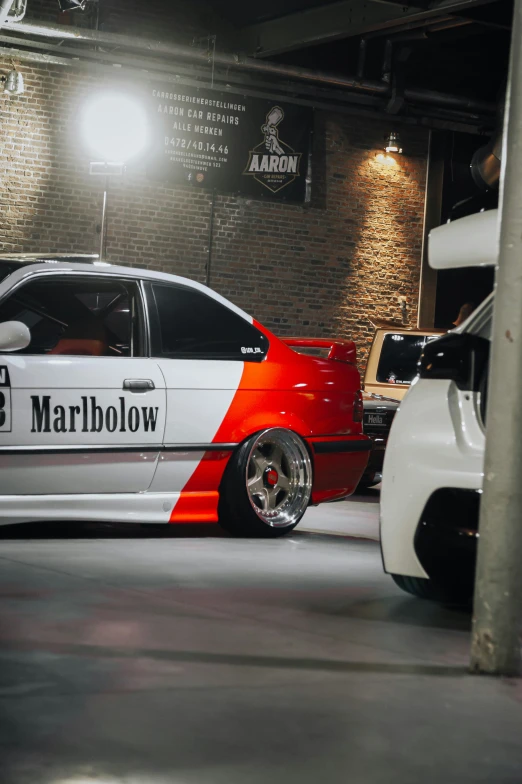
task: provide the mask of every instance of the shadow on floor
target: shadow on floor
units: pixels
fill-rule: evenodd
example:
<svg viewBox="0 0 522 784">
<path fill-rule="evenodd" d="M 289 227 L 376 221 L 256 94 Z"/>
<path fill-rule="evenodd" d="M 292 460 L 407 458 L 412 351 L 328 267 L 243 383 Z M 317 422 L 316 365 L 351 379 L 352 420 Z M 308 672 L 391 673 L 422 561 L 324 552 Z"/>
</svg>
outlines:
<svg viewBox="0 0 522 784">
<path fill-rule="evenodd" d="M 122 539 L 197 538 L 201 537 L 220 538 L 229 536 L 216 524 L 197 524 L 153 525 L 95 523 L 85 522 L 43 522 L 39 523 L 25 523 L 0 526 L 0 540 L 52 539 Z"/>
<path fill-rule="evenodd" d="M 321 672 L 356 673 L 378 673 L 460 677 L 466 674 L 466 667 L 459 665 L 380 661 L 359 661 L 338 659 L 222 653 L 197 650 L 180 650 L 110 646 L 55 641 L 45 643 L 46 652 L 62 656 L 77 656 L 100 659 L 150 659 L 156 661 L 196 664 L 200 664 L 271 669 L 305 670 Z M 5 643 L 4 652 L 17 652 L 34 651 L 35 646 L 33 641 L 18 641 L 12 644 Z"/>
<path fill-rule="evenodd" d="M 307 607 L 307 611 L 313 613 L 374 622 L 396 623 L 424 628 L 435 628 L 460 631 L 471 631 L 471 606 L 449 606 L 404 595 L 400 597 L 394 596 L 380 596 L 376 598 L 334 601 L 329 596 L 329 601 L 321 604 L 315 603 L 311 606 Z"/>
</svg>

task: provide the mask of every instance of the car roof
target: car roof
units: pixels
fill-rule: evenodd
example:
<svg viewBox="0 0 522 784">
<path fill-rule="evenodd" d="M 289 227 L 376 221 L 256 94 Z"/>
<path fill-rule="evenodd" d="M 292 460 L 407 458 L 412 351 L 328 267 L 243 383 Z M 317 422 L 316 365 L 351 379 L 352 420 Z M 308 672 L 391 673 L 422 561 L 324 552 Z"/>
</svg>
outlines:
<svg viewBox="0 0 522 784">
<path fill-rule="evenodd" d="M 10 254 L 0 254 L 0 261 L 23 264 L 28 264 L 49 261 L 80 262 L 85 263 L 99 261 L 99 254 L 77 253 L 73 254 L 69 253 L 12 253 Z"/>
<path fill-rule="evenodd" d="M 58 265 L 63 266 L 63 271 L 69 271 L 93 273 L 93 266 L 97 273 L 158 281 L 196 289 L 218 301 L 251 323 L 253 320 L 251 316 L 215 291 L 200 283 L 191 279 L 151 269 L 137 267 L 113 265 L 99 259 L 98 254 L 50 253 L 40 254 L 14 253 L 0 255 L 0 264 L 5 263 L 15 267 L 10 276 L 0 283 L 0 290 L 8 283 L 13 274 L 19 276 L 30 271 L 56 272 Z"/>
</svg>

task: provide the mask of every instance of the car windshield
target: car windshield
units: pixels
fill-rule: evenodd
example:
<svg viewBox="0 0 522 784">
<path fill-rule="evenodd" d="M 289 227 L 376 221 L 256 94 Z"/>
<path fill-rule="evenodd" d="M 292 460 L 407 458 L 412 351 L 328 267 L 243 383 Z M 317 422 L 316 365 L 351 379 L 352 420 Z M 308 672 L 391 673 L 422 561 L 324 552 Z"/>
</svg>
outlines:
<svg viewBox="0 0 522 784">
<path fill-rule="evenodd" d="M 426 343 L 436 339 L 438 335 L 419 335 L 399 333 L 388 333 L 384 337 L 377 373 L 377 382 L 393 384 L 411 384 L 418 372 L 417 365 L 422 351 Z"/>
</svg>

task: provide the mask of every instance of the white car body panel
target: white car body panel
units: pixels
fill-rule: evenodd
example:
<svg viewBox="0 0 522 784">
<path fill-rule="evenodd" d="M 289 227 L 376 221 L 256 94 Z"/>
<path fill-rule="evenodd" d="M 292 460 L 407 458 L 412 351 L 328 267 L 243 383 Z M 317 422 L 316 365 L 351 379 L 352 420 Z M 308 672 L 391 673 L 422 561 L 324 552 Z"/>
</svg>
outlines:
<svg viewBox="0 0 522 784">
<path fill-rule="evenodd" d="M 16 523 L 47 521 L 86 521 L 128 523 L 167 524 L 172 510 L 179 498 L 179 493 L 150 493 L 123 494 L 25 495 L 6 495 L 1 498 L 1 525 Z"/>
<path fill-rule="evenodd" d="M 65 489 L 71 493 L 138 492 L 147 490 L 152 481 L 164 434 L 166 417 L 166 395 L 164 378 L 155 360 L 144 358 L 129 358 L 57 356 L 53 357 L 3 354 L 0 360 L 0 368 L 7 369 L 10 379 L 10 413 L 1 429 L 0 474 L 0 494 L 57 493 Z M 126 379 L 150 379 L 156 388 L 141 394 L 122 389 Z M 42 456 L 17 454 L 24 447 L 36 447 L 42 450 Z M 97 447 L 98 452 L 71 454 L 66 448 Z M 125 452 L 123 448 L 144 446 L 144 452 Z M 57 448 L 53 455 L 45 452 L 52 448 Z"/>
<path fill-rule="evenodd" d="M 484 445 L 484 433 L 478 419 L 473 399 L 469 394 L 460 392 L 454 383 L 446 380 L 419 380 L 415 381 L 400 406 L 391 429 L 384 464 L 381 497 L 381 544 L 385 570 L 390 573 L 418 577 L 427 577 L 414 552 L 414 536 L 425 506 L 432 493 L 439 488 L 452 487 L 479 490 L 482 485 Z"/>
<path fill-rule="evenodd" d="M 202 360 L 167 360 L 159 359 L 158 363 L 163 373 L 167 389 L 167 403 L 168 415 L 164 439 L 167 450 L 161 454 L 150 490 L 156 492 L 181 491 L 196 469 L 204 455 L 204 451 L 170 452 L 168 446 L 208 444 L 212 442 L 229 409 L 240 383 L 244 367 L 242 362 Z"/>
<path fill-rule="evenodd" d="M 395 416 L 388 441 L 384 465 L 381 498 L 381 547 L 385 571 L 391 574 L 421 578 L 428 578 L 415 553 L 414 538 L 424 510 L 433 493 L 444 488 L 481 491 L 483 482 L 485 433 L 479 411 L 480 391 L 461 391 L 454 381 L 434 378 L 416 378 Z M 432 230 L 429 240 L 429 263 L 439 269 L 495 264 L 498 256 L 498 217 L 496 209 L 487 212 L 471 215 Z M 472 334 L 486 339 L 490 338 L 493 293 L 453 332 Z"/>
<path fill-rule="evenodd" d="M 381 494 L 381 545 L 384 567 L 388 573 L 416 577 L 427 577 L 414 552 L 414 537 L 424 509 L 431 495 L 440 488 L 482 490 L 485 443 L 485 433 L 478 411 L 479 400 L 476 394 L 459 390 L 456 384 L 450 380 L 416 378 L 401 404 L 394 419 L 388 441 L 384 464 Z M 469 332 L 487 337 L 493 299 L 492 293 L 469 318 L 453 331 L 459 333 Z"/>
<path fill-rule="evenodd" d="M 201 360 L 169 360 L 157 359 L 165 380 L 169 415 L 164 440 L 165 444 L 175 444 L 210 443 L 224 418 L 239 386 L 244 367 L 244 362 Z"/>
</svg>

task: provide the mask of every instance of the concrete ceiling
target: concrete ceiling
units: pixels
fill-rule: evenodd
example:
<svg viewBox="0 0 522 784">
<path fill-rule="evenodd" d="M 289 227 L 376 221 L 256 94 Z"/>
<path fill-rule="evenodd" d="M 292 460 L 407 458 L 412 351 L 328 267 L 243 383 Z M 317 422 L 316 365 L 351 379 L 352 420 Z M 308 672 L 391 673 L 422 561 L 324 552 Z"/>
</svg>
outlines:
<svg viewBox="0 0 522 784">
<path fill-rule="evenodd" d="M 417 25 L 444 17 L 464 16 L 473 18 L 481 6 L 498 5 L 498 0 L 437 0 L 433 3 L 426 0 L 417 0 L 400 3 L 393 0 L 341 0 L 319 3 L 313 0 L 267 0 L 257 5 L 246 4 L 240 0 L 209 0 L 209 4 L 226 19 L 232 30 L 230 41 L 236 49 L 262 57 L 273 57 L 281 53 L 383 30 L 392 30 L 398 26 Z"/>
</svg>

